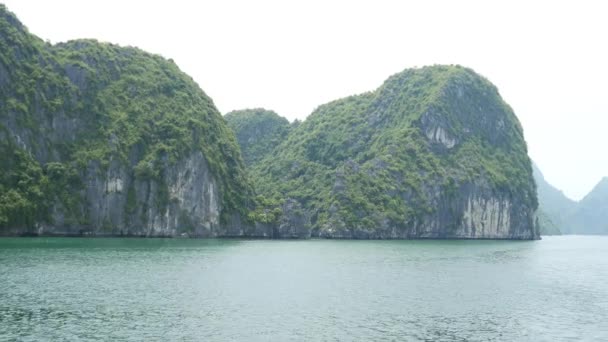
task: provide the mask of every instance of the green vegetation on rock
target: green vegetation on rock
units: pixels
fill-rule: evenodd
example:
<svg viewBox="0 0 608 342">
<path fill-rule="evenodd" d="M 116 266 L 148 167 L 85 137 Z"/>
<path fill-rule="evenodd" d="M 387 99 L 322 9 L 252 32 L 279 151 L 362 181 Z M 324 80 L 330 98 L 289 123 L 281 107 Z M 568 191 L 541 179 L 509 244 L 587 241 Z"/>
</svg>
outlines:
<svg viewBox="0 0 608 342">
<path fill-rule="evenodd" d="M 95 226 L 90 220 L 94 206 L 89 202 L 107 200 L 109 212 L 99 212 L 100 217 L 110 220 L 110 229 L 115 232 L 117 223 L 109 216 L 116 205 L 124 206 L 125 222 L 147 226 L 153 223 L 145 221 L 156 216 L 162 217 L 172 202 L 177 206 L 183 205 L 184 192 L 176 192 L 173 199 L 169 193 L 173 167 L 196 160 L 197 153 L 201 153 L 213 179 L 213 188 L 201 196 L 215 196 L 220 193 L 221 222 L 225 224 L 235 215 L 247 216 L 252 189 L 246 177 L 237 141 L 211 100 L 199 87 L 170 60 L 137 49 L 89 40 L 78 40 L 51 45 L 30 34 L 14 15 L 0 4 L 0 140 L 2 149 L 0 187 L 0 229 L 15 229 L 54 225 L 53 217 L 62 217 L 62 225 Z M 106 198 L 95 198 L 88 189 L 98 180 L 100 186 L 109 182 Z M 143 206 L 145 202 L 148 207 L 136 214 L 135 206 Z M 120 193 L 115 199 L 109 195 L 114 192 Z"/>
<path fill-rule="evenodd" d="M 170 60 L 136 49 L 86 39 L 51 45 L 32 35 L 4 6 L 0 8 L 0 211 L 0 234 L 17 234 L 23 232 L 138 235 L 145 236 L 226 236 L 364 238 L 492 238 L 533 239 L 539 237 L 533 221 L 538 203 L 522 129 L 514 114 L 491 83 L 464 66 L 435 66 L 406 70 L 390 77 L 377 90 L 327 103 L 317 108 L 305 121 L 290 123 L 273 112 L 261 108 L 228 113 L 223 119 L 208 96 Z M 246 173 L 240 149 L 249 168 Z"/>
<path fill-rule="evenodd" d="M 272 111 L 259 108 L 257 109 L 252 109 L 233 111 L 225 115 L 224 117 L 229 126 L 237 135 L 237 140 L 242 149 L 242 153 L 245 163 L 249 166 L 260 161 L 263 157 L 267 155 L 280 143 L 285 139 L 290 129 L 289 121 Z"/>
<path fill-rule="evenodd" d="M 494 86 L 471 70 L 458 66 L 434 66 L 418 69 L 410 69 L 391 77 L 375 91 L 334 101 L 319 107 L 303 122 L 292 129 L 282 143 L 270 150 L 263 150 L 265 157 L 252 164 L 251 174 L 258 192 L 274 208 L 288 199 L 297 201 L 309 215 L 312 235 L 333 237 L 380 238 L 418 237 L 486 237 L 533 238 L 537 236 L 533 223 L 534 213 L 538 205 L 531 167 L 521 126 L 509 106 L 503 102 Z M 251 136 L 256 132 L 246 131 L 253 125 L 234 125 L 237 136 Z M 243 151 L 249 149 L 249 140 L 240 140 Z M 244 113 L 252 122 L 254 115 Z"/>
</svg>

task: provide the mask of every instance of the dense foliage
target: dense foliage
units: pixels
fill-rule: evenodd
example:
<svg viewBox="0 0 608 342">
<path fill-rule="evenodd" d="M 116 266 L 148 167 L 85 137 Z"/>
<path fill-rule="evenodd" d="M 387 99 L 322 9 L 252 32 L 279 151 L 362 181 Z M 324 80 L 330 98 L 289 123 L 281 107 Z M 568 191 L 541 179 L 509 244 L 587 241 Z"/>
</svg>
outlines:
<svg viewBox="0 0 608 342">
<path fill-rule="evenodd" d="M 419 219 L 436 211 L 436 192 L 445 198 L 453 197 L 466 184 L 486 182 L 493 191 L 520 199 L 532 208 L 537 207 L 535 186 L 531 179 L 531 168 L 521 126 L 509 106 L 503 102 L 495 87 L 469 69 L 457 66 L 434 66 L 407 70 L 391 77 L 375 91 L 334 101 L 321 106 L 297 127 L 293 128 L 284 141 L 253 166 L 251 173 L 259 193 L 275 208 L 287 198 L 297 199 L 311 212 L 313 229 L 321 235 L 324 228 L 343 226 L 364 231 L 386 224 L 397 228 L 415 225 Z M 445 146 L 429 137 L 429 132 L 438 127 L 454 142 L 455 146 Z M 237 136 L 246 134 L 237 130 Z"/>
<path fill-rule="evenodd" d="M 256 109 L 250 109 L 234 111 L 227 113 L 224 117 L 229 126 L 236 134 L 237 140 L 241 148 L 242 155 L 245 162 L 248 166 L 258 162 L 267 155 L 280 143 L 285 139 L 290 129 L 289 121 L 272 111 L 258 108 Z"/>
<path fill-rule="evenodd" d="M 62 205 L 74 221 L 86 223 L 86 212 L 79 207 L 84 186 L 78 176 L 93 162 L 106 167 L 113 161 L 126 165 L 137 179 L 160 179 L 164 170 L 194 151 L 201 151 L 220 186 L 223 214 L 240 212 L 246 216 L 251 192 L 235 137 L 213 104 L 189 76 L 180 71 L 173 61 L 137 49 L 89 40 L 79 40 L 53 45 L 44 42 L 32 35 L 4 6 L 0 4 L 0 136 L 2 143 L 0 190 L 0 227 L 31 227 L 36 222 L 46 222 L 49 206 Z M 57 187 L 62 182 L 68 182 L 57 191 L 49 191 L 49 187 Z M 160 183 L 159 191 L 167 192 Z"/>
</svg>

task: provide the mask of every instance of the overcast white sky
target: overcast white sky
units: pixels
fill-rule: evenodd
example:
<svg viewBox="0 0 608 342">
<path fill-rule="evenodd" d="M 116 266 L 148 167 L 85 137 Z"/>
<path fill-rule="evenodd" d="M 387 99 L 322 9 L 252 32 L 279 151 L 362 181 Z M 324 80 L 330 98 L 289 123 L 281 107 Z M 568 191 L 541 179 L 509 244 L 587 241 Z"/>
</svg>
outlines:
<svg viewBox="0 0 608 342">
<path fill-rule="evenodd" d="M 36 36 L 55 42 L 78 38 L 94 38 L 123 45 L 130 45 L 174 59 L 181 69 L 192 76 L 222 112 L 250 107 L 265 107 L 291 119 L 304 119 L 316 106 L 341 97 L 375 89 L 389 76 L 410 67 L 434 64 L 460 64 L 474 69 L 496 84 L 506 101 L 512 106 L 523 125 L 531 156 L 541 168 L 548 180 L 574 199 L 580 199 L 604 176 L 608 176 L 608 110 L 606 81 L 608 77 L 608 4 L 601 1 L 381 1 L 249 1 L 245 0 L 199 1 L 178 0 L 166 1 L 2 0 Z"/>
</svg>

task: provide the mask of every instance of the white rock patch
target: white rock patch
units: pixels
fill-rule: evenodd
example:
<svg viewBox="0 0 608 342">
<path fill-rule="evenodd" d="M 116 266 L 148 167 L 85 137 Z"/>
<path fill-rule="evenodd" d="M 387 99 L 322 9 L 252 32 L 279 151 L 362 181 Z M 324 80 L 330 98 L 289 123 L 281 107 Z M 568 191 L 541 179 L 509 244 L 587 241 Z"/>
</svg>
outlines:
<svg viewBox="0 0 608 342">
<path fill-rule="evenodd" d="M 110 179 L 106 184 L 106 193 L 122 192 L 123 188 L 123 180 L 119 178 L 114 178 L 116 179 Z"/>
</svg>

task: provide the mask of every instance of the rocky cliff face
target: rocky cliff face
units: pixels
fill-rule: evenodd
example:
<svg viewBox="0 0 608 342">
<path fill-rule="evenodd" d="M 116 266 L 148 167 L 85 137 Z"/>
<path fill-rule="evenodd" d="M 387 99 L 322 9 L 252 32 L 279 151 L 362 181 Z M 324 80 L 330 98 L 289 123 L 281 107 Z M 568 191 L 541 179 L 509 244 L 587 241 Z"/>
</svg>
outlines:
<svg viewBox="0 0 608 342">
<path fill-rule="evenodd" d="M 187 75 L 183 74 L 172 61 L 138 50 L 84 39 L 51 46 L 34 36 L 0 4 L 0 153 L 0 234 L 71 234 L 161 236 L 236 236 L 261 234 L 247 218 L 251 189 L 245 174 L 236 140 L 212 102 Z"/>
<path fill-rule="evenodd" d="M 296 128 L 292 129 L 285 140 L 251 168 L 257 190 L 262 194 L 263 209 L 281 212 L 273 217 L 277 234 L 292 234 L 293 230 L 278 222 L 302 220 L 303 229 L 294 235 L 334 238 L 448 238 L 537 239 L 539 235 L 535 220 L 537 205 L 536 190 L 521 126 L 509 106 L 504 103 L 493 85 L 469 69 L 456 66 L 436 66 L 407 70 L 391 77 L 376 91 L 335 101 L 321 106 Z"/>
<path fill-rule="evenodd" d="M 73 224 L 66 221 L 65 208 L 55 205 L 52 210 L 52 224 L 41 223 L 38 227 L 37 234 L 52 233 L 71 234 L 170 236 L 210 236 L 221 235 L 220 222 L 221 200 L 219 196 L 218 182 L 214 179 L 207 162 L 199 150 L 174 164 L 163 166 L 164 173 L 161 179 L 138 179 L 132 176 L 128 166 L 116 161 L 111 161 L 109 167 L 104 170 L 97 161 L 91 161 L 83 174 L 84 186 L 82 193 L 86 205 L 82 214 L 89 221 L 85 226 L 79 223 Z"/>
</svg>

